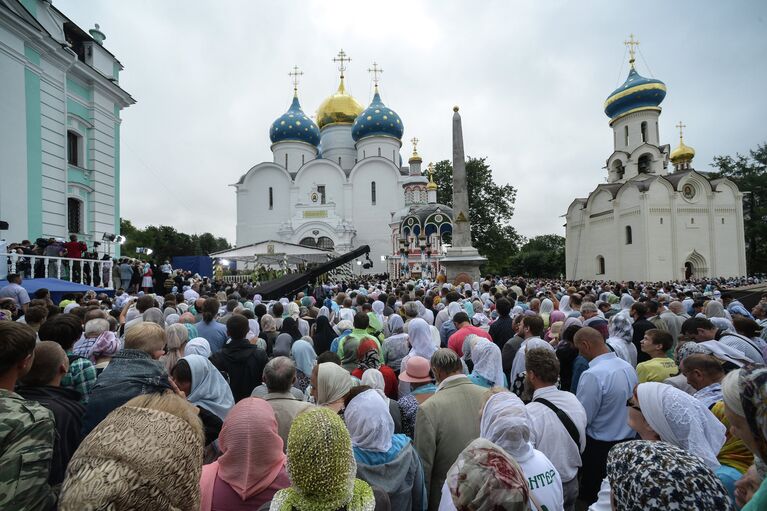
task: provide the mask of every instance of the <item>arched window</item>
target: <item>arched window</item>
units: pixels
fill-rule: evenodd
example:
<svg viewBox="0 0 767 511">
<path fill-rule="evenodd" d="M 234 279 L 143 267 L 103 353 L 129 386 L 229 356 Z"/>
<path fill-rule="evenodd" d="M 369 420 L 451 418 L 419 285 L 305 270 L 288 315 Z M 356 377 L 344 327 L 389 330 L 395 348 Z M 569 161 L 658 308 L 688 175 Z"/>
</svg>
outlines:
<svg viewBox="0 0 767 511">
<path fill-rule="evenodd" d="M 378 155 L 380 158 L 381 154 L 381 147 L 378 147 L 377 150 Z"/>
<path fill-rule="evenodd" d="M 285 156 L 285 169 L 289 168 L 288 167 L 288 155 L 286 151 Z"/>
<path fill-rule="evenodd" d="M 663 225 L 663 217 L 660 217 L 660 224 Z"/>
<path fill-rule="evenodd" d="M 625 170 L 621 161 L 617 160 L 613 163 L 613 169 L 618 179 L 622 179 L 624 176 Z"/>
<path fill-rule="evenodd" d="M 82 233 L 82 203 L 80 200 L 73 198 L 67 198 L 67 208 L 68 232 L 73 233 Z"/>
<path fill-rule="evenodd" d="M 273 188 L 271 187 L 269 187 L 268 194 L 268 199 L 269 209 L 272 210 L 273 208 L 274 203 L 273 198 L 274 200 L 273 192 Z"/>
<path fill-rule="evenodd" d="M 627 148 L 629 144 L 629 128 L 627 124 L 625 127 L 624 125 L 624 143 Z"/>
<path fill-rule="evenodd" d="M 630 226 L 626 226 L 625 229 L 625 240 L 626 238 L 625 244 L 629 245 L 633 243 L 632 231 L 632 227 Z"/>
<path fill-rule="evenodd" d="M 340 156 L 338 158 L 338 165 L 341 166 L 342 160 Z"/>
<path fill-rule="evenodd" d="M 642 143 L 647 142 L 647 123 L 646 121 L 641 123 L 641 141 Z"/>
<path fill-rule="evenodd" d="M 376 205 L 376 182 L 372 180 L 371 185 L 371 201 L 372 205 Z"/>
<path fill-rule="evenodd" d="M 651 155 L 645 154 L 639 157 L 638 164 L 638 173 L 646 173 L 650 172 Z"/>
<path fill-rule="evenodd" d="M 316 248 L 317 244 L 314 238 L 310 237 L 304 237 L 298 244 L 306 247 Z"/>
<path fill-rule="evenodd" d="M 305 156 L 306 155 L 302 154 L 302 167 L 305 163 Z"/>
<path fill-rule="evenodd" d="M 82 138 L 76 133 L 72 131 L 67 131 L 67 156 L 68 164 L 82 167 L 81 154 Z"/>
<path fill-rule="evenodd" d="M 599 255 L 596 259 L 597 267 L 597 274 L 600 275 L 604 275 L 605 273 L 605 260 L 603 256 Z"/>
<path fill-rule="evenodd" d="M 334 244 L 333 240 L 328 237 L 322 236 L 317 239 L 316 244 L 317 248 L 328 250 L 334 250 Z"/>
</svg>

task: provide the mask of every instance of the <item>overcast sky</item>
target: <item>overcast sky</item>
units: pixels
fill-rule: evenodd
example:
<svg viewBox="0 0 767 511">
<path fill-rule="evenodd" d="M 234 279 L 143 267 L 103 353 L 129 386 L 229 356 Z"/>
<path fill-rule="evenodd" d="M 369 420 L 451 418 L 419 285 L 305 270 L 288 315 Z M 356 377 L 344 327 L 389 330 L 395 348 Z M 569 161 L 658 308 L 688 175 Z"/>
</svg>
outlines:
<svg viewBox="0 0 767 511">
<path fill-rule="evenodd" d="M 466 155 L 487 157 L 497 183 L 511 183 L 519 190 L 513 224 L 524 236 L 564 232 L 562 215 L 573 198 L 584 196 L 606 178 L 605 161 L 612 151 L 612 133 L 602 109 L 605 97 L 625 79 L 629 68 L 623 42 L 632 31 L 641 42 L 637 66 L 639 73 L 663 80 L 668 88 L 660 121 L 661 141 L 676 146 L 679 137 L 674 125 L 681 120 L 686 124 L 685 141 L 696 149 L 695 168 L 707 171 L 714 155 L 744 153 L 767 140 L 765 127 L 767 68 L 767 2 L 637 1 L 578 2 L 574 1 L 310 1 L 180 1 L 54 0 L 55 5 L 86 31 L 98 22 L 106 36 L 105 46 L 125 65 L 119 82 L 138 102 L 122 113 L 121 178 L 122 216 L 140 226 L 165 224 L 189 233 L 209 231 L 234 243 L 236 217 L 234 184 L 252 165 L 272 159 L 268 132 L 271 122 L 288 108 L 293 93 L 288 73 L 294 64 L 305 71 L 300 86 L 301 105 L 309 115 L 337 87 L 338 72 L 332 59 L 342 47 L 352 59 L 347 72 L 347 88 L 365 107 L 373 95 L 368 69 L 374 60 L 382 67 L 381 90 L 384 102 L 399 113 L 405 126 L 404 141 L 416 136 L 424 163 L 451 158 L 452 105 L 461 105 Z M 405 141 L 401 154 L 406 160 L 412 145 Z"/>
</svg>

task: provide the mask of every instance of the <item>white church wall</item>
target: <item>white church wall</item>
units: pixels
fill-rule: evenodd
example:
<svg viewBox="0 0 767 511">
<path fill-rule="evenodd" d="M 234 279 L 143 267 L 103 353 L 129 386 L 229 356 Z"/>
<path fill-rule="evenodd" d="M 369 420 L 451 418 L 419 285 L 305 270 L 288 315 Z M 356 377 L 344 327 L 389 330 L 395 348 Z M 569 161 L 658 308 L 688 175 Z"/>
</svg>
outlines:
<svg viewBox="0 0 767 511">
<path fill-rule="evenodd" d="M 11 241 L 17 241 L 26 237 L 27 229 L 27 159 L 25 93 L 25 70 L 24 63 L 11 55 L 17 52 L 23 55 L 24 49 L 23 41 L 0 26 L 0 76 L 2 76 L 2 93 L 0 93 L 0 109 L 3 119 L 0 123 L 0 155 L 2 155 L 2 186 L 0 186 L 0 220 L 8 221 L 10 229 L 1 233 L 0 236 Z"/>
<path fill-rule="evenodd" d="M 43 235 L 64 237 L 68 234 L 66 224 L 67 214 L 66 209 L 67 157 L 66 150 L 67 112 L 64 90 L 65 73 L 43 59 L 41 68 L 45 71 L 40 82 L 41 141 L 42 157 L 42 219 Z M 87 134 L 83 132 L 84 140 Z"/>
<path fill-rule="evenodd" d="M 239 187 L 237 193 L 237 216 L 238 220 L 236 238 L 236 245 L 240 246 L 274 238 L 281 223 L 289 221 L 291 213 L 290 197 L 292 181 L 284 169 L 271 163 L 263 163 L 250 170 L 244 181 Z M 269 195 L 270 187 L 272 191 L 272 203 L 270 208 Z"/>
<path fill-rule="evenodd" d="M 310 199 L 310 194 L 318 186 L 324 186 L 326 191 L 326 203 L 335 203 L 336 213 L 342 216 L 344 204 L 344 198 L 343 187 L 346 180 L 346 176 L 342 169 L 329 160 L 323 159 L 317 159 L 301 168 L 295 178 L 295 183 L 298 188 L 298 198 L 299 202 L 309 203 Z"/>
<path fill-rule="evenodd" d="M 399 156 L 399 151 L 401 144 L 399 140 L 389 137 L 368 137 L 357 142 L 357 155 L 358 161 L 371 157 L 382 157 L 392 162 L 394 165 L 399 166 L 400 157 Z"/>
<path fill-rule="evenodd" d="M 297 173 L 302 166 L 315 159 L 317 151 L 315 147 L 307 143 L 294 141 L 286 141 L 273 144 L 271 148 L 273 155 L 273 163 L 284 168 L 291 173 Z"/>
<path fill-rule="evenodd" d="M 389 255 L 389 224 L 391 220 L 391 212 L 398 211 L 404 207 L 404 199 L 399 182 L 399 171 L 391 162 L 383 158 L 373 157 L 362 161 L 352 170 L 350 177 L 353 206 L 354 223 L 357 234 L 354 240 L 354 246 L 370 245 L 371 250 L 370 257 L 374 264 L 374 268 L 368 271 L 374 273 L 386 271 L 386 264 L 380 260 L 380 255 Z M 372 183 L 375 183 L 375 203 L 372 196 Z"/>
<path fill-rule="evenodd" d="M 321 132 L 321 139 L 322 157 L 330 160 L 341 166 L 345 171 L 349 171 L 357 162 L 357 154 L 354 142 L 351 136 L 351 125 L 346 124 L 324 126 Z"/>
</svg>

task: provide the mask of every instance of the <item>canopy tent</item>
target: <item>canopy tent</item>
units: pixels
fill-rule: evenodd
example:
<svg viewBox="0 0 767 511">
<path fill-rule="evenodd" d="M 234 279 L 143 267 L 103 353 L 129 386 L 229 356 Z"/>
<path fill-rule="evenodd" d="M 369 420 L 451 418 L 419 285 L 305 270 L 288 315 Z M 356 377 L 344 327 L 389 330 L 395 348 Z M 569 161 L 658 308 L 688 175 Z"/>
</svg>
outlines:
<svg viewBox="0 0 767 511">
<path fill-rule="evenodd" d="M 324 263 L 339 256 L 337 252 L 280 241 L 269 240 L 209 254 L 211 258 L 242 262 L 248 264 L 269 267 L 274 266 L 281 267 L 285 265 L 294 266 L 311 263 Z"/>
<path fill-rule="evenodd" d="M 104 293 L 110 296 L 114 296 L 114 289 L 107 289 L 80 284 L 53 278 L 38 278 L 36 279 L 23 279 L 21 284 L 24 289 L 31 295 L 38 290 L 44 288 L 49 290 L 54 303 L 59 303 L 64 295 L 71 293 L 84 293 L 87 291 L 92 290 L 98 293 Z M 0 288 L 6 287 L 8 281 L 0 282 Z"/>
</svg>

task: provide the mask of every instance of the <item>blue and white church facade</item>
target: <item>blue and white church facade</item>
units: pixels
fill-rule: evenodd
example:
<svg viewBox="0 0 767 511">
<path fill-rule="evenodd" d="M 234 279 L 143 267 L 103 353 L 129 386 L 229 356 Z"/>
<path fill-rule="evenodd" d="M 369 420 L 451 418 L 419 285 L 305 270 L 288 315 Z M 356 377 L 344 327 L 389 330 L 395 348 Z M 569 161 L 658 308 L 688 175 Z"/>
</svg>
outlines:
<svg viewBox="0 0 767 511">
<path fill-rule="evenodd" d="M 292 102 L 287 111 L 273 122 L 269 132 L 273 160 L 254 165 L 235 183 L 237 206 L 236 246 L 241 247 L 266 240 L 273 240 L 332 250 L 341 254 L 362 245 L 370 245 L 373 268 L 366 270 L 372 273 L 394 272 L 400 245 L 399 223 L 414 207 L 436 202 L 436 185 L 428 192 L 429 179 L 421 173 L 421 159 L 415 148 L 406 167 L 400 154 L 405 125 L 399 115 L 385 104 L 378 87 L 377 75 L 374 71 L 375 92 L 370 106 L 364 107 L 346 91 L 344 74 L 346 57 L 342 50 L 339 56 L 341 74 L 337 91 L 322 102 L 314 119 L 305 113 L 300 103 L 296 83 Z"/>
<path fill-rule="evenodd" d="M 0 0 L 0 157 L 0 219 L 9 223 L 9 230 L 1 235 L 9 241 L 54 237 L 64 238 L 73 233 L 86 242 L 100 241 L 105 233 L 120 234 L 120 111 L 136 102 L 119 84 L 119 74 L 124 67 L 104 45 L 105 35 L 97 26 L 86 33 L 47 0 Z"/>
</svg>

